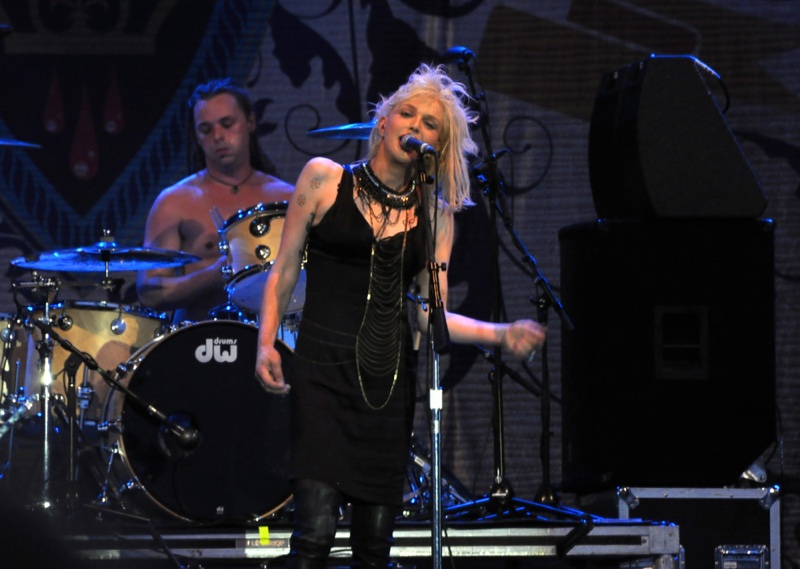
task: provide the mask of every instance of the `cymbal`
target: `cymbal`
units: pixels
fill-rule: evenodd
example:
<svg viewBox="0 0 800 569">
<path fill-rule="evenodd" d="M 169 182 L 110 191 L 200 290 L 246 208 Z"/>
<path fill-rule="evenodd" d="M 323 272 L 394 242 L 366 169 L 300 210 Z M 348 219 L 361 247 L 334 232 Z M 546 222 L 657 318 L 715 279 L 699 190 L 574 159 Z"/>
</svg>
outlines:
<svg viewBox="0 0 800 569">
<path fill-rule="evenodd" d="M 356 139 L 365 140 L 369 139 L 370 134 L 375 124 L 374 122 L 368 122 L 366 123 L 354 123 L 312 130 L 307 132 L 308 135 L 315 138 L 330 139 Z"/>
<path fill-rule="evenodd" d="M 5 146 L 16 147 L 37 148 L 41 148 L 41 146 L 37 144 L 19 141 L 12 139 L 8 139 L 0 138 L 0 147 Z"/>
<path fill-rule="evenodd" d="M 113 241 L 101 241 L 91 246 L 38 253 L 24 257 L 12 259 L 11 264 L 20 268 L 61 272 L 105 272 L 136 271 L 175 267 L 199 261 L 200 257 L 176 251 L 153 248 L 120 247 Z"/>
</svg>

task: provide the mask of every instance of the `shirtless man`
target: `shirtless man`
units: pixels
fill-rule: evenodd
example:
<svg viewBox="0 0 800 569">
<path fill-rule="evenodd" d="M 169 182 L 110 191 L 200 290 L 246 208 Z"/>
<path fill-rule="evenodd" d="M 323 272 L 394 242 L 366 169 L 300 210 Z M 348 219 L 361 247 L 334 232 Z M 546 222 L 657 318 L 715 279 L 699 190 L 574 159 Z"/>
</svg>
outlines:
<svg viewBox="0 0 800 569">
<path fill-rule="evenodd" d="M 161 192 L 150 210 L 146 224 L 144 246 L 185 252 L 202 258 L 199 262 L 173 269 L 159 269 L 138 273 L 137 292 L 142 303 L 157 310 L 174 311 L 173 322 L 208 320 L 210 309 L 226 303 L 225 280 L 221 270 L 228 262 L 227 257 L 219 253 L 217 227 L 210 211 L 216 208 L 223 220 L 228 220 L 238 212 L 258 204 L 288 201 L 294 189 L 291 185 L 267 173 L 273 168 L 260 150 L 255 133 L 256 126 L 252 100 L 247 92 L 226 80 L 215 80 L 197 87 L 189 102 L 192 112 L 191 123 L 195 141 L 194 148 L 196 172 Z"/>
</svg>

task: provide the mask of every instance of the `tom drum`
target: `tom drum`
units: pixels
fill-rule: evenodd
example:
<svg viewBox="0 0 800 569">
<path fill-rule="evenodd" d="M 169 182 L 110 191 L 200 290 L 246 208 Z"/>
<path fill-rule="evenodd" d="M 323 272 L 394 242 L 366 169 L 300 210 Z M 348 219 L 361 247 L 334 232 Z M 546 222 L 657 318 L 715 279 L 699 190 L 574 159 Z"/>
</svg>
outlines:
<svg viewBox="0 0 800 569">
<path fill-rule="evenodd" d="M 229 281 L 226 287 L 230 301 L 239 308 L 254 314 L 258 314 L 261 303 L 262 294 L 269 270 L 274 262 L 279 250 L 287 206 L 286 202 L 267 204 L 259 204 L 246 210 L 242 210 L 227 220 L 219 231 L 220 235 L 219 251 L 227 256 L 228 265 L 223 269 Z M 305 301 L 305 271 L 301 269 L 296 287 L 286 311 L 288 315 L 301 311 Z"/>
<path fill-rule="evenodd" d="M 94 359 L 102 369 L 113 373 L 117 365 L 127 361 L 135 351 L 151 341 L 164 330 L 167 324 L 166 315 L 147 308 L 102 302 L 78 301 L 63 301 L 49 306 L 50 319 L 54 332 Z M 80 387 L 85 377 L 92 389 L 87 392 L 88 405 L 85 417 L 93 420 L 100 419 L 103 404 L 109 389 L 107 383 L 98 372 L 86 369 L 79 360 L 75 381 L 76 387 Z M 41 339 L 41 330 L 31 327 L 25 383 L 25 396 L 34 399 L 40 391 L 39 355 L 33 345 Z M 53 377 L 52 392 L 56 397 L 65 397 L 67 383 L 67 362 L 71 352 L 54 341 L 51 363 Z M 44 318 L 44 306 L 29 307 L 28 320 Z"/>
</svg>

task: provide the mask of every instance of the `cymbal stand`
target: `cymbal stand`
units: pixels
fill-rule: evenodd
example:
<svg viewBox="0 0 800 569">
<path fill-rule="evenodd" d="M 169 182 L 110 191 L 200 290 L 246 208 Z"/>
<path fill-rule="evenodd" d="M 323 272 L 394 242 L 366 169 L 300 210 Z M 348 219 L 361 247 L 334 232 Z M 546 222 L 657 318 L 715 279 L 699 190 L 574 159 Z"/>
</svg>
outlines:
<svg viewBox="0 0 800 569">
<path fill-rule="evenodd" d="M 454 47 L 445 54 L 448 61 L 458 62 L 458 69 L 465 72 L 474 98 L 478 105 L 478 123 L 483 137 L 486 155 L 482 163 L 474 167 L 476 177 L 489 201 L 492 228 L 491 243 L 493 264 L 492 273 L 494 292 L 492 313 L 494 321 L 500 321 L 502 312 L 499 256 L 498 213 L 518 248 L 525 250 L 512 225 L 505 206 L 502 176 L 498 168 L 497 160 L 505 151 L 495 154 L 492 149 L 489 127 L 490 120 L 485 107 L 485 94 L 476 90 L 470 63 L 477 56 L 470 50 L 463 47 Z M 503 375 L 502 348 L 496 345 L 493 356 L 493 368 L 491 374 L 493 398 L 493 425 L 495 460 L 495 477 L 487 498 L 448 509 L 448 517 L 457 517 L 477 508 L 480 513 L 520 515 L 529 511 L 582 520 L 583 513 L 555 508 L 549 502 L 532 502 L 517 499 L 510 483 L 505 476 L 503 398 Z M 547 417 L 548 423 L 542 435 L 542 440 L 548 440 L 547 461 L 543 466 L 546 471 L 546 479 L 549 486 L 549 389 L 549 378 L 543 378 L 542 396 L 543 418 Z M 561 307 L 547 285 L 545 289 L 554 302 L 549 305 Z M 547 283 L 536 268 L 536 283 Z M 562 308 L 560 314 L 567 317 Z M 544 313 L 540 309 L 538 317 Z"/>
</svg>

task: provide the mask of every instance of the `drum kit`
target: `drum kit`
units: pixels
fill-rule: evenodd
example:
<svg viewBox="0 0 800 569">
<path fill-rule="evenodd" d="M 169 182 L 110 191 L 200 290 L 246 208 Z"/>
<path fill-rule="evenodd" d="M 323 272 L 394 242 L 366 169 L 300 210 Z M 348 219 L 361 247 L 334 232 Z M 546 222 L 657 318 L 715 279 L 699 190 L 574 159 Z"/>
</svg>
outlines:
<svg viewBox="0 0 800 569">
<path fill-rule="evenodd" d="M 171 268 L 201 260 L 179 251 L 120 246 L 108 232 L 91 246 L 45 252 L 11 260 L 11 266 L 34 271 L 31 280 L 12 282 L 15 299 L 23 290 L 40 301 L 28 306 L 18 301 L 18 313 L 1 316 L 0 441 L 8 436 L 8 459 L 0 469 L 0 481 L 7 476 L 32 478 L 11 460 L 15 436 L 33 434 L 41 475 L 32 500 L 37 506 L 73 508 L 88 472 L 97 490 L 89 507 L 158 515 L 190 521 L 257 520 L 272 514 L 289 502 L 288 469 L 288 402 L 263 390 L 253 374 L 257 345 L 257 327 L 247 321 L 209 321 L 171 326 L 166 314 L 144 307 L 110 303 L 55 299 L 62 284 L 57 278 L 43 277 L 38 273 L 101 273 L 96 284 L 109 290 L 118 285 L 113 273 Z M 257 310 L 256 287 L 263 287 L 264 275 L 277 252 L 285 204 L 253 207 L 228 220 L 220 229 L 220 250 L 228 252 L 228 288 L 232 301 L 249 314 Z M 290 310 L 298 314 L 302 307 L 304 287 L 299 286 Z M 292 350 L 280 339 L 276 343 L 286 362 L 291 362 Z"/>
<path fill-rule="evenodd" d="M 120 284 L 114 273 L 179 267 L 201 259 L 178 251 L 118 245 L 108 231 L 91 246 L 43 252 L 11 260 L 11 266 L 33 271 L 31 280 L 11 283 L 18 313 L 0 315 L 0 443 L 7 442 L 8 461 L 0 465 L 0 481 L 20 468 L 11 460 L 15 436 L 33 436 L 41 477 L 18 471 L 16 476 L 38 480 L 32 499 L 40 507 L 75 510 L 78 502 L 94 511 L 201 522 L 239 521 L 248 522 L 277 517 L 291 505 L 288 468 L 288 398 L 268 394 L 253 376 L 257 347 L 257 316 L 264 284 L 279 249 L 287 203 L 258 204 L 224 220 L 217 211 L 210 212 L 218 229 L 220 254 L 228 256 L 224 273 L 229 304 L 209 313 L 210 320 L 172 325 L 167 315 L 145 307 L 103 302 L 56 300 L 62 282 L 38 273 L 98 273 L 103 276 L 88 283 L 110 291 Z M 289 378 L 296 330 L 305 300 L 305 273 L 302 269 L 275 347 L 282 356 L 285 377 Z M 415 515 L 428 511 L 427 459 L 411 449 L 407 510 Z M 367 139 L 373 123 L 358 123 L 308 132 L 312 137 Z M 19 303 L 16 296 L 23 291 L 37 299 L 33 304 Z M 466 493 L 463 489 L 450 493 L 458 503 Z M 88 503 L 80 495 L 94 492 Z"/>
</svg>

